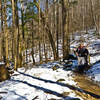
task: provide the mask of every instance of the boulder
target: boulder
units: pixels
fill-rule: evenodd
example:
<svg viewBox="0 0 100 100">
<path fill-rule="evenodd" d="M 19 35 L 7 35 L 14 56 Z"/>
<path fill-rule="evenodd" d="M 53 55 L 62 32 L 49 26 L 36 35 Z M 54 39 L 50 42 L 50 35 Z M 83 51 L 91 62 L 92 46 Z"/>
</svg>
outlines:
<svg viewBox="0 0 100 100">
<path fill-rule="evenodd" d="M 6 67 L 4 66 L 6 65 L 0 65 L 0 82 L 5 80 L 10 79 L 10 74 Z"/>
<path fill-rule="evenodd" d="M 63 61 L 68 60 L 77 60 L 77 56 L 74 54 L 70 54 L 64 58 Z"/>
</svg>

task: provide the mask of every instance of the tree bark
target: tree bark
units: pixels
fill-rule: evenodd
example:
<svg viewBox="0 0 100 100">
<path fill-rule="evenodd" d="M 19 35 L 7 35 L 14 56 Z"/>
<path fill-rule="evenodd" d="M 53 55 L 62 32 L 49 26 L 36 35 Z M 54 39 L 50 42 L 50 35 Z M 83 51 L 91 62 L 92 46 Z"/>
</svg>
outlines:
<svg viewBox="0 0 100 100">
<path fill-rule="evenodd" d="M 37 2 L 39 2 L 38 5 L 39 3 L 38 15 L 38 31 L 39 41 L 38 46 L 39 44 L 39 55 L 40 63 L 42 61 L 41 48 L 41 34 L 40 29 L 41 25 L 40 21 L 41 23 L 40 11 L 40 0 Z"/>
<path fill-rule="evenodd" d="M 17 56 L 17 38 L 18 32 L 18 28 L 17 24 L 18 26 L 17 21 L 16 10 L 17 4 L 16 0 L 12 0 L 12 5 L 13 19 L 13 32 L 14 36 L 13 34 L 14 38 L 14 69 L 17 70 L 18 61 Z"/>
<path fill-rule="evenodd" d="M 92 0 L 90 0 L 91 10 L 92 17 L 93 25 L 95 25 L 96 29 L 96 32 L 99 33 L 98 25 L 97 25 L 96 21 L 96 17 L 94 13 L 94 5 Z"/>
<path fill-rule="evenodd" d="M 3 19 L 3 14 L 2 1 L 0 0 L 0 6 L 1 18 L 1 37 L 2 35 L 1 40 L 1 53 L 3 57 L 3 60 L 6 64 L 6 57 L 5 44 L 4 31 L 3 23 L 4 17 Z"/>
<path fill-rule="evenodd" d="M 69 31 L 69 10 L 68 12 L 69 8 L 69 1 L 67 0 L 62 0 L 62 13 L 63 27 L 62 25 L 63 29 L 62 30 L 63 34 L 62 32 L 63 36 L 63 59 L 67 58 L 69 54 L 70 48 L 70 39 L 69 34 L 70 36 Z"/>
<path fill-rule="evenodd" d="M 4 22 L 4 28 L 5 40 L 6 53 L 6 64 L 7 68 L 9 66 L 9 62 L 8 58 L 9 60 L 8 55 L 8 35 L 7 22 L 7 17 L 6 12 L 7 14 L 7 10 L 6 3 L 7 5 L 7 0 L 4 0 L 4 5 L 5 3 L 4 8 L 4 16 L 5 14 L 4 20 L 5 24 Z"/>
</svg>

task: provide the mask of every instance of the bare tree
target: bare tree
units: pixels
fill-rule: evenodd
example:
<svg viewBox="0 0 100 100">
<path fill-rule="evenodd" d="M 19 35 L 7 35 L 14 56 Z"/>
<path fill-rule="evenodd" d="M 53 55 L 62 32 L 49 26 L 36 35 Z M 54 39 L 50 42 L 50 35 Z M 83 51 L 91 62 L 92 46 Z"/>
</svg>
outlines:
<svg viewBox="0 0 100 100">
<path fill-rule="evenodd" d="M 62 0 L 62 16 L 63 22 L 63 26 L 61 27 L 63 27 L 62 31 L 63 29 L 62 33 L 63 31 L 62 35 L 63 33 L 63 57 L 64 59 L 67 55 L 68 58 L 70 47 L 70 39 L 69 35 L 70 37 L 69 30 L 69 1 L 67 0 Z"/>
<path fill-rule="evenodd" d="M 13 43 L 14 41 L 14 69 L 17 70 L 18 61 L 17 56 L 17 41 L 18 29 L 18 25 L 17 20 L 18 22 L 17 18 L 17 14 L 16 11 L 17 13 L 16 9 L 17 11 L 16 7 L 17 9 L 17 4 L 16 0 L 12 0 L 12 5 L 13 19 L 13 34 L 14 38 L 13 36 L 14 40 Z"/>
</svg>

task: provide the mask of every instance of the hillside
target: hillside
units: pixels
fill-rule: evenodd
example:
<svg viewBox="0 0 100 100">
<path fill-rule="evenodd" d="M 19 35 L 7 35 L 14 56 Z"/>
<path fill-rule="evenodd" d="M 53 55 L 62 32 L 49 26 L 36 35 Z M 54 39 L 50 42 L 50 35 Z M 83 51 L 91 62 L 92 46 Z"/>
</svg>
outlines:
<svg viewBox="0 0 100 100">
<path fill-rule="evenodd" d="M 77 60 L 71 61 L 73 62 L 71 67 L 65 68 L 64 63 L 64 62 L 60 61 L 48 62 L 46 65 L 45 63 L 40 65 L 35 66 L 27 65 L 32 67 L 26 70 L 24 67 L 18 69 L 18 71 L 14 71 L 14 72 L 11 77 L 11 79 L 0 83 L 0 96 L 1 100 L 95 100 L 100 99 L 100 57 L 100 39 L 96 38 L 96 36 L 92 34 L 94 34 L 94 30 L 90 30 L 89 32 L 90 34 L 89 35 L 85 34 L 84 36 L 85 40 L 85 45 L 89 44 L 88 45 L 88 47 L 90 54 L 91 64 L 91 68 L 83 74 L 74 72 L 75 67 L 77 64 Z M 75 36 L 76 37 L 71 47 L 72 48 L 77 46 L 79 42 L 80 37 L 77 32 Z M 88 88 L 88 86 L 90 87 L 92 88 Z"/>
</svg>

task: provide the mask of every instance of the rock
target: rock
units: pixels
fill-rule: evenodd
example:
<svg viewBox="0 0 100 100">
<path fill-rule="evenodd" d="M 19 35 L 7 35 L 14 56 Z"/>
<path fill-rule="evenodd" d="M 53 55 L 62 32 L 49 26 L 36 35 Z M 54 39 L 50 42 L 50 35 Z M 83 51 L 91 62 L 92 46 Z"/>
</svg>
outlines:
<svg viewBox="0 0 100 100">
<path fill-rule="evenodd" d="M 65 97 L 69 95 L 71 93 L 67 92 L 63 92 L 62 95 Z"/>
<path fill-rule="evenodd" d="M 6 67 L 5 69 L 5 65 L 0 65 L 0 82 L 5 80 L 10 79 L 10 74 L 8 70 L 7 69 Z"/>
<path fill-rule="evenodd" d="M 61 82 L 66 80 L 64 79 L 61 79 L 57 80 L 57 82 Z"/>
<path fill-rule="evenodd" d="M 63 59 L 64 61 L 67 60 L 77 60 L 77 56 L 74 54 L 70 54 Z"/>
<path fill-rule="evenodd" d="M 59 67 L 60 66 L 56 65 L 52 67 L 53 71 L 57 70 Z"/>
</svg>

